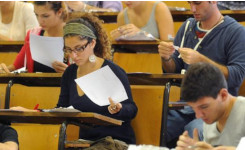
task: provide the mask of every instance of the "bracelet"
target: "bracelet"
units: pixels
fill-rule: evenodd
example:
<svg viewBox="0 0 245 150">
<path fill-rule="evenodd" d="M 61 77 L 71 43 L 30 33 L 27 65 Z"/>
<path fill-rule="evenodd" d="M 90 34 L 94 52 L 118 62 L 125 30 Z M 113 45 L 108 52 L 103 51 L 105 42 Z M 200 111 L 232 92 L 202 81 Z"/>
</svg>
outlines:
<svg viewBox="0 0 245 150">
<path fill-rule="evenodd" d="M 167 62 L 171 60 L 172 58 L 172 57 L 171 55 L 168 59 L 162 58 L 163 61 Z"/>
</svg>

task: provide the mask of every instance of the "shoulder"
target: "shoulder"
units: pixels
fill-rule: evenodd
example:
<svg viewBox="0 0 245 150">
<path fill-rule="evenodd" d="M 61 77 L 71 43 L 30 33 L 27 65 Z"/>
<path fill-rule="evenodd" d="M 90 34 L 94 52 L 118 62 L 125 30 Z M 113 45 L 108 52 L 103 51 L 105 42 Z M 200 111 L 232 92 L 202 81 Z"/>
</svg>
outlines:
<svg viewBox="0 0 245 150">
<path fill-rule="evenodd" d="M 26 2 L 16 1 L 16 6 L 17 8 L 22 10 L 25 11 L 33 11 L 34 9 L 34 7 L 32 3 Z"/>
<path fill-rule="evenodd" d="M 26 37 L 25 40 L 28 41 L 29 41 L 30 35 L 31 34 L 40 35 L 40 34 L 42 30 L 42 28 L 40 27 L 37 27 L 33 28 L 27 31 Z"/>
</svg>

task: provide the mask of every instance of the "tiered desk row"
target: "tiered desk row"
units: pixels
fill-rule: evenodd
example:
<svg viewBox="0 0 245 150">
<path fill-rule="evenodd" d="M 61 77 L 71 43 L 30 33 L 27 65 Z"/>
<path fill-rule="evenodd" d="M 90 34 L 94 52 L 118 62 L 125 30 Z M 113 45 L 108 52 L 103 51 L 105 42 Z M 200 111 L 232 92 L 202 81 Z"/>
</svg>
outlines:
<svg viewBox="0 0 245 150">
<path fill-rule="evenodd" d="M 138 107 L 138 113 L 132 124 L 136 134 L 137 144 L 165 145 L 164 136 L 166 132 L 166 116 L 168 109 L 168 101 L 179 101 L 180 91 L 178 86 L 171 86 L 172 84 L 180 81 L 184 75 L 166 74 L 162 74 L 161 63 L 161 59 L 157 51 L 158 42 L 116 42 L 112 40 L 112 47 L 114 51 L 113 57 L 113 61 L 124 69 L 128 74 L 132 90 L 134 100 Z M 78 138 L 78 134 L 79 128 L 75 125 L 69 125 L 67 131 L 67 139 L 64 139 L 64 132 L 66 128 L 59 124 L 66 124 L 65 120 L 69 120 L 73 117 L 79 117 L 71 120 L 79 122 L 84 119 L 84 115 L 88 115 L 89 120 L 97 120 L 96 124 L 103 122 L 112 125 L 120 125 L 120 121 L 108 119 L 101 119 L 105 116 L 101 116 L 91 113 L 84 113 L 68 116 L 56 114 L 42 113 L 30 113 L 0 112 L 0 120 L 11 121 L 15 121 L 12 125 L 19 132 L 20 149 L 30 150 L 33 149 L 39 150 L 46 149 L 64 149 L 65 140 L 74 140 Z M 42 109 L 54 108 L 58 100 L 60 90 L 59 85 L 61 74 L 56 73 L 54 74 L 42 73 L 28 74 L 0 74 L 0 108 L 5 108 L 8 106 L 23 106 L 31 109 L 38 103 Z M 0 63 L 12 64 L 23 43 L 24 42 L 0 42 Z M 98 16 L 104 20 L 104 26 L 108 33 L 112 30 L 117 28 L 116 21 L 117 13 L 100 13 Z M 192 16 L 190 11 L 178 12 L 180 11 L 171 11 L 175 22 L 175 33 L 185 19 Z M 225 15 L 229 15 L 235 18 L 243 24 L 245 11 L 221 11 Z M 13 82 L 13 86 L 9 86 L 7 94 L 5 89 L 11 79 Z M 244 92 L 243 85 L 240 91 L 240 95 L 245 95 Z M 72 14 L 72 16 L 78 16 L 81 14 Z M 131 72 L 146 72 L 144 73 L 133 73 Z M 31 123 L 39 123 L 37 124 L 29 124 Z"/>
</svg>

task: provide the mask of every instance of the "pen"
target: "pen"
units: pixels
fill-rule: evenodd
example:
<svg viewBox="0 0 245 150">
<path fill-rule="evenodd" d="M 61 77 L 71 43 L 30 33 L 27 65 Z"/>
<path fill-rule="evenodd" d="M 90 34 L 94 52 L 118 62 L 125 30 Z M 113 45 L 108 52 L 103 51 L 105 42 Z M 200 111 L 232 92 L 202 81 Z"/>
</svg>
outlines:
<svg viewBox="0 0 245 150">
<path fill-rule="evenodd" d="M 38 110 L 39 104 L 36 104 L 34 108 L 34 110 Z"/>
</svg>

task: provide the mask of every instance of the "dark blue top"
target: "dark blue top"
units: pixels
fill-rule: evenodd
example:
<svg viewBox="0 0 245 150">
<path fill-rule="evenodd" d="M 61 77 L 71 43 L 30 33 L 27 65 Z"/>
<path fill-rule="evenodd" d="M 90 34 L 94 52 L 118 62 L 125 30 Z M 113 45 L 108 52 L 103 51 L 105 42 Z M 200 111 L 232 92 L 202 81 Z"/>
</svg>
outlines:
<svg viewBox="0 0 245 150">
<path fill-rule="evenodd" d="M 18 136 L 16 130 L 10 127 L 11 126 L 4 125 L 0 123 L 0 143 L 4 143 L 9 141 L 14 142 L 17 144 L 18 144 Z"/>
<path fill-rule="evenodd" d="M 224 22 L 219 25 L 212 30 L 203 40 L 197 49 L 198 52 L 212 60 L 227 67 L 228 69 L 228 81 L 227 79 L 228 87 L 228 91 L 233 95 L 238 95 L 238 91 L 240 86 L 241 85 L 245 75 L 245 28 L 232 18 L 228 16 L 224 16 Z M 199 41 L 196 35 L 196 25 L 197 21 L 191 17 L 182 25 L 178 32 L 174 41 L 174 45 L 179 46 L 181 45 L 182 38 L 184 34 L 186 22 L 190 21 L 188 28 L 185 35 L 183 47 L 190 48 L 194 48 Z M 187 69 L 189 65 L 183 62 L 182 58 L 178 58 L 179 54 L 176 50 L 173 56 L 176 66 L 175 72 L 180 73 L 182 68 Z"/>
<path fill-rule="evenodd" d="M 126 91 L 128 96 L 127 100 L 121 102 L 122 108 L 119 113 L 114 114 L 110 114 L 108 110 L 108 106 L 100 106 L 94 103 L 84 94 L 83 96 L 79 96 L 77 90 L 77 85 L 74 80 L 77 78 L 77 65 L 73 64 L 68 67 L 65 71 L 62 77 L 61 86 L 61 91 L 57 107 L 67 107 L 71 105 L 75 108 L 83 112 L 93 112 L 110 117 L 124 121 L 122 126 L 96 126 L 95 128 L 87 129 L 83 129 L 80 133 L 80 138 L 90 140 L 96 140 L 107 136 L 111 136 L 116 139 L 121 140 L 129 144 L 135 144 L 135 137 L 134 132 L 130 124 L 132 119 L 136 116 L 137 112 L 137 107 L 134 102 L 132 97 L 130 85 L 125 71 L 118 66 L 107 60 L 106 59 L 101 67 L 108 65 L 115 74 L 121 81 Z"/>
</svg>

